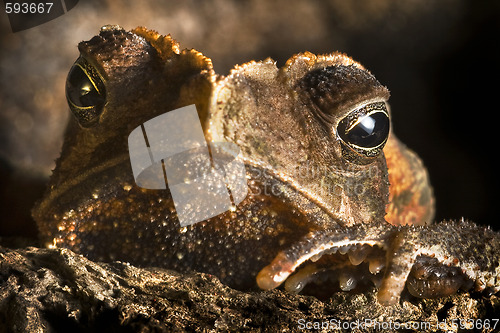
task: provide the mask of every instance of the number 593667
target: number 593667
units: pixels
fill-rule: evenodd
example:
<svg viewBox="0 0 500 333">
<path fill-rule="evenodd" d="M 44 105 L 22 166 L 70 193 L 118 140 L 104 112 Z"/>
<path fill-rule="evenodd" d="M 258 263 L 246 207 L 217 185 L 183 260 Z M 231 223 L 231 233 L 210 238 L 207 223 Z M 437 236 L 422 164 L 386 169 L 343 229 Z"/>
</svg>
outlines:
<svg viewBox="0 0 500 333">
<path fill-rule="evenodd" d="M 28 13 L 34 14 L 39 13 L 37 14 L 49 13 L 53 5 L 53 2 L 41 3 L 36 3 L 24 2 L 20 3 L 16 2 L 7 2 L 5 5 L 5 11 L 8 15 L 12 13 L 17 14 L 21 13 L 24 14 L 30 14 Z"/>
</svg>

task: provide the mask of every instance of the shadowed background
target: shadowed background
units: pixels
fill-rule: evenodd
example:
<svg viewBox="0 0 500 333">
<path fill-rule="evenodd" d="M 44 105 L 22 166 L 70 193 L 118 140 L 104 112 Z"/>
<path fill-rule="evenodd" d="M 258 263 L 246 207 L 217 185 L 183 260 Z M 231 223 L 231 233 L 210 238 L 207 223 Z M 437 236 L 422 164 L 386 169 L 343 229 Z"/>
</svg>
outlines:
<svg viewBox="0 0 500 333">
<path fill-rule="evenodd" d="M 69 114 L 64 92 L 66 75 L 78 54 L 77 43 L 97 35 L 102 24 L 119 24 L 128 30 L 140 25 L 174 37 L 183 48 L 195 48 L 212 59 L 217 73 L 225 75 L 236 64 L 272 57 L 281 66 L 293 54 L 299 52 L 327 53 L 337 50 L 346 53 L 364 65 L 390 90 L 394 130 L 398 137 L 421 156 L 429 170 L 437 201 L 437 220 L 464 217 L 500 230 L 494 208 L 500 197 L 498 193 L 496 118 L 500 71 L 500 1 L 437 0 L 433 1 L 410 0 L 322 1 L 221 1 L 83 1 L 66 14 L 40 26 L 12 34 L 6 14 L 0 12 L 0 236 L 21 236 L 36 237 L 36 228 L 28 211 L 41 194 L 61 147 L 64 128 Z"/>
</svg>

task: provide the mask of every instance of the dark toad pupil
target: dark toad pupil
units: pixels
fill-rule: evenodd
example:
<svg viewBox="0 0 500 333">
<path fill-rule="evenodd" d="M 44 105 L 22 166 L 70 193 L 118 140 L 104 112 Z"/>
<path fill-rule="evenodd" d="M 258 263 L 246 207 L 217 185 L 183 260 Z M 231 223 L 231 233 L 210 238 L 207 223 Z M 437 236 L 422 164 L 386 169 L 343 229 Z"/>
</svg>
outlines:
<svg viewBox="0 0 500 333">
<path fill-rule="evenodd" d="M 364 116 L 357 124 L 345 133 L 345 138 L 350 143 L 357 146 L 365 148 L 371 148 L 376 147 L 383 143 L 386 140 L 389 133 L 389 118 L 384 112 L 376 112 L 369 115 Z"/>
<path fill-rule="evenodd" d="M 66 90 L 67 96 L 71 103 L 78 107 L 92 107 L 97 106 L 103 103 L 104 99 L 99 93 L 94 86 L 89 78 L 85 73 L 80 66 L 74 65 L 69 73 L 66 85 Z"/>
</svg>

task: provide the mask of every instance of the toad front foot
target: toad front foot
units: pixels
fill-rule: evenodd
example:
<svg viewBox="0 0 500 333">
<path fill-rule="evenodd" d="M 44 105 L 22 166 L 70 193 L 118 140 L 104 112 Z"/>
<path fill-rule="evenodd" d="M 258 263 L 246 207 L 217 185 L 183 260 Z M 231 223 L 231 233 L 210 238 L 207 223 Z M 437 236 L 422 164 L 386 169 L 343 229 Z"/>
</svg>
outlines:
<svg viewBox="0 0 500 333">
<path fill-rule="evenodd" d="M 456 293 L 459 289 L 486 292 L 491 295 L 500 291 L 500 264 L 497 258 L 500 251 L 500 235 L 488 228 L 462 221 L 463 222 L 444 222 L 429 226 L 405 226 L 373 229 L 370 233 L 357 227 L 343 231 L 341 230 L 312 232 L 297 244 L 279 253 L 269 265 L 262 269 L 257 277 L 257 282 L 262 289 L 272 289 L 284 282 L 286 291 L 301 292 L 307 284 L 314 283 L 321 287 L 338 281 L 339 288 L 344 291 L 353 290 L 360 281 L 372 281 L 378 288 L 378 301 L 385 306 L 397 304 L 405 287 L 413 296 L 421 298 L 434 298 L 443 297 Z"/>
</svg>

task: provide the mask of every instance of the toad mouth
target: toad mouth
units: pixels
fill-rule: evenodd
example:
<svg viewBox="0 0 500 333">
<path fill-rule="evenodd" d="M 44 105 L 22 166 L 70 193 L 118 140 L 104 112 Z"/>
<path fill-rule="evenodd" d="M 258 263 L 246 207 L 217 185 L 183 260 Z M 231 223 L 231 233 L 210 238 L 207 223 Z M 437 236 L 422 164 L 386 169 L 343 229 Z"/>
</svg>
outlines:
<svg viewBox="0 0 500 333">
<path fill-rule="evenodd" d="M 283 197 L 285 201 L 291 201 L 295 204 L 317 208 L 317 212 L 321 214 L 323 219 L 329 223 L 335 223 L 340 226 L 352 225 L 352 221 L 346 221 L 346 212 L 341 212 L 342 208 L 336 207 L 330 203 L 324 198 L 332 194 L 329 188 L 315 187 L 317 188 L 309 188 L 300 183 L 295 176 L 291 176 L 285 173 L 276 171 L 270 166 L 255 160 L 243 156 L 239 156 L 247 169 L 247 179 L 254 181 L 265 187 L 271 187 L 270 195 L 275 196 Z M 342 178 L 346 178 L 354 179 L 357 175 L 357 171 L 346 170 L 336 168 L 329 170 Z M 343 193 L 340 193 L 341 199 L 341 205 L 344 204 L 344 200 L 348 200 L 347 196 Z M 254 169 L 259 171 L 257 177 L 253 177 L 251 173 Z M 274 190 L 274 185 L 278 185 L 277 194 Z"/>
</svg>

